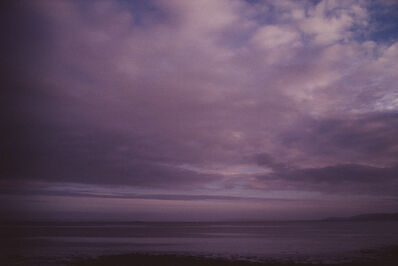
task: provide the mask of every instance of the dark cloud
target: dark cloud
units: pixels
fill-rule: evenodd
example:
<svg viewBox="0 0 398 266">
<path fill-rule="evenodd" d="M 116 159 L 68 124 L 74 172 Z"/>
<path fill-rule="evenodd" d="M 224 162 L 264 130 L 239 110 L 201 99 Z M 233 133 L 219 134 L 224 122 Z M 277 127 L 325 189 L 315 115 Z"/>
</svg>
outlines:
<svg viewBox="0 0 398 266">
<path fill-rule="evenodd" d="M 278 171 L 285 169 L 284 168 L 290 167 L 287 164 L 276 161 L 270 154 L 266 153 L 260 153 L 253 156 L 254 161 L 260 166 L 264 166 L 269 167 L 275 170 L 279 170 Z"/>
<path fill-rule="evenodd" d="M 282 189 L 316 191 L 320 191 L 333 194 L 349 194 L 354 195 L 359 194 L 384 195 L 397 196 L 398 186 L 398 166 L 388 167 L 375 167 L 363 165 L 351 164 L 340 164 L 330 166 L 317 168 L 291 169 L 284 171 L 277 171 L 271 174 L 256 178 L 260 181 L 269 185 L 270 189 Z"/>
<path fill-rule="evenodd" d="M 282 156 L 263 153 L 255 156 L 257 164 L 271 168 L 273 172 L 257 179 L 268 185 L 267 189 L 280 189 L 318 191 L 330 193 L 345 194 L 350 193 L 354 194 L 397 195 L 398 177 L 397 159 L 398 155 L 398 114 L 394 112 L 385 112 L 383 113 L 370 113 L 337 118 L 301 120 L 301 124 L 297 124 L 289 131 L 281 134 L 282 144 L 293 153 L 298 153 L 296 160 L 287 160 Z"/>
<path fill-rule="evenodd" d="M 34 149 L 35 137 L 25 130 L 30 126 L 25 126 L 32 118 L 25 106 L 31 105 L 31 98 L 34 85 L 30 83 L 31 79 L 29 74 L 30 68 L 38 58 L 45 42 L 41 33 L 46 31 L 45 23 L 43 23 L 43 17 L 36 12 L 28 2 L 22 1 L 3 1 L 1 4 L 0 27 L 3 37 L 0 43 L 0 54 L 1 58 L 0 69 L 2 73 L 2 84 L 0 92 L 0 144 L 1 178 L 16 178 L 15 174 L 9 174 L 18 168 L 23 167 L 22 164 L 34 164 L 34 157 L 31 156 Z"/>
<path fill-rule="evenodd" d="M 385 165 L 386 166 L 397 163 L 398 153 L 398 114 L 395 112 L 387 112 L 383 113 L 372 113 L 319 120 L 302 121 L 302 124 L 296 127 L 291 131 L 282 135 L 282 141 L 286 146 L 304 151 L 310 156 L 318 156 L 322 158 L 333 160 L 340 163 L 357 163 L 362 162 Z"/>
<path fill-rule="evenodd" d="M 68 128 L 51 131 L 47 128 L 38 127 L 38 129 L 29 131 L 46 130 L 41 132 L 37 132 L 40 145 L 34 145 L 29 154 L 24 155 L 33 157 L 33 162 L 24 157 L 9 161 L 7 167 L 3 167 L 1 172 L 3 179 L 12 181 L 16 179 L 61 182 L 68 182 L 92 184 L 117 184 L 137 186 L 180 188 L 194 187 L 215 180 L 215 175 L 202 174 L 173 165 L 167 164 L 161 154 L 157 155 L 146 150 L 146 146 L 134 139 L 124 139 L 111 134 L 105 135 L 90 131 L 68 132 Z"/>
</svg>

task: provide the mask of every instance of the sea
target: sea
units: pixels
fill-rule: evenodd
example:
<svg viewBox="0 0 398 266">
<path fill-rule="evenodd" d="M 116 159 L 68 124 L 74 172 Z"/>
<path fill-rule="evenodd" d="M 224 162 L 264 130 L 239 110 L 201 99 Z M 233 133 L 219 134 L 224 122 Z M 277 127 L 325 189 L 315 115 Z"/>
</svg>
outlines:
<svg viewBox="0 0 398 266">
<path fill-rule="evenodd" d="M 367 254 L 369 250 L 398 245 L 398 221 L 290 221 L 286 222 L 33 222 L 6 224 L 1 224 L 1 256 L 23 258 L 27 260 L 37 258 L 51 265 L 82 257 L 95 257 L 103 255 L 134 253 L 194 255 L 209 257 L 220 257 L 232 259 L 259 260 L 265 259 L 290 260 L 305 262 L 314 262 L 333 263 L 356 259 Z"/>
</svg>

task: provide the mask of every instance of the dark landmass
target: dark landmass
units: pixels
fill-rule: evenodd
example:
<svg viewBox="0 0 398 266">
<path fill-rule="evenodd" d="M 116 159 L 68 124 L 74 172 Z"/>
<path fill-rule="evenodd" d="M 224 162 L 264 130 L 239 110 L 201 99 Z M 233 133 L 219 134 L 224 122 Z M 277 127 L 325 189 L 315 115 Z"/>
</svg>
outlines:
<svg viewBox="0 0 398 266">
<path fill-rule="evenodd" d="M 208 258 L 195 256 L 177 255 L 155 255 L 134 253 L 134 254 L 117 255 L 101 256 L 97 258 L 85 259 L 70 262 L 69 265 L 78 266 L 108 266 L 112 265 L 125 266 L 211 266 L 288 266 L 292 265 L 299 266 L 319 266 L 323 265 L 346 266 L 394 266 L 398 265 L 398 246 L 396 247 L 388 247 L 376 250 L 365 250 L 361 251 L 364 255 L 362 259 L 358 259 L 354 261 L 339 263 L 323 264 L 325 263 L 307 262 L 284 261 L 276 260 L 253 261 L 241 260 L 232 260 L 221 258 Z"/>
<path fill-rule="evenodd" d="M 370 214 L 364 214 L 348 217 L 330 217 L 322 220 L 325 221 L 398 221 L 398 213 L 372 213 Z"/>
</svg>

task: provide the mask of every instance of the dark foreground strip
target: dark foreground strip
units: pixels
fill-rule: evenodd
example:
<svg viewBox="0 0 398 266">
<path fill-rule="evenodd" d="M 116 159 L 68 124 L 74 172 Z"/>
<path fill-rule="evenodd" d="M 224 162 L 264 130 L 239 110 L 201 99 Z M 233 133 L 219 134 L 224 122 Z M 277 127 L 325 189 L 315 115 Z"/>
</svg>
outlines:
<svg viewBox="0 0 398 266">
<path fill-rule="evenodd" d="M 254 262 L 238 260 L 232 260 L 217 258 L 207 258 L 191 256 L 167 255 L 132 254 L 104 256 L 92 259 L 84 259 L 73 262 L 69 265 L 80 266 L 106 266 L 110 265 L 129 266 L 290 266 L 288 265 L 303 266 L 330 265 L 339 266 L 398 266 L 398 247 L 390 247 L 378 250 L 370 250 L 362 251 L 367 254 L 367 259 L 358 260 L 339 264 L 323 264 L 303 263 L 291 261 L 278 261 L 270 260 L 258 262 Z"/>
</svg>

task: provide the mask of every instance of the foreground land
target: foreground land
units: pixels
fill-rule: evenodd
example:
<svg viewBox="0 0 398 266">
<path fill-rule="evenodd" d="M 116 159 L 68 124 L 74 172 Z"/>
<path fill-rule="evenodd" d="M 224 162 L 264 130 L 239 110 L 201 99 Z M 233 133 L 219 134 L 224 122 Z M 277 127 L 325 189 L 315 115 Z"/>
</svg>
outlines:
<svg viewBox="0 0 398 266">
<path fill-rule="evenodd" d="M 43 266 L 53 266 L 57 265 L 70 266 L 328 266 L 398 266 L 398 246 L 374 250 L 365 250 L 361 251 L 364 255 L 360 258 L 355 260 L 338 263 L 321 263 L 312 261 L 308 262 L 297 261 L 277 260 L 250 261 L 237 259 L 233 260 L 222 258 L 209 258 L 197 256 L 181 255 L 156 255 L 152 254 L 136 253 L 120 255 L 111 255 L 101 256 L 94 258 L 84 258 L 80 257 L 57 259 L 52 259 L 44 257 L 29 258 L 16 256 L 10 257 L 0 257 L 0 265 L 5 265 L 10 266 L 14 265 L 25 266 L 25 265 L 34 266 L 38 265 Z"/>
<path fill-rule="evenodd" d="M 291 265 L 300 266 L 332 265 L 337 266 L 339 265 L 344 266 L 394 266 L 398 265 L 398 247 L 390 247 L 378 250 L 370 250 L 364 251 L 364 258 L 354 261 L 337 264 L 326 264 L 310 262 L 303 263 L 303 262 L 269 260 L 257 262 L 253 262 L 241 260 L 230 260 L 218 258 L 207 258 L 191 256 L 165 255 L 133 254 L 119 255 L 103 256 L 91 259 L 83 259 L 69 263 L 70 265 L 81 266 L 85 265 L 102 266 L 114 265 L 125 266 L 207 266 L 287 266 Z"/>
</svg>

